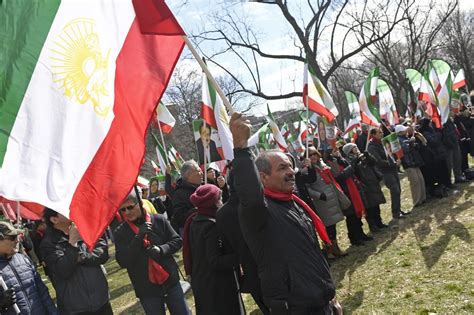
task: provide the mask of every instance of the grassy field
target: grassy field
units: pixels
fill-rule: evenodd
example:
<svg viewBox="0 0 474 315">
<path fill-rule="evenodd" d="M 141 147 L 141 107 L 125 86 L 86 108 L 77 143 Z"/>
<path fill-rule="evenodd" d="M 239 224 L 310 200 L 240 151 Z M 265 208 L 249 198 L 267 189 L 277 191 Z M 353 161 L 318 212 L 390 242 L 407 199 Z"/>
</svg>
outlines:
<svg viewBox="0 0 474 315">
<path fill-rule="evenodd" d="M 375 240 L 360 247 L 349 247 L 344 221 L 338 224 L 338 236 L 342 249 L 347 249 L 349 256 L 332 262 L 332 272 L 337 285 L 337 296 L 344 308 L 344 314 L 474 314 L 474 253 L 472 245 L 472 235 L 474 231 L 474 182 L 459 185 L 457 190 L 450 192 L 449 197 L 432 201 L 413 211 L 412 215 L 380 233 L 374 234 Z M 106 266 L 108 277 L 112 304 L 116 314 L 144 314 L 135 296 L 126 271 L 118 266 L 114 259 L 110 259 Z M 402 209 L 410 209 L 412 205 L 407 179 L 402 179 Z M 248 313 L 259 314 L 250 296 L 244 295 Z M 381 208 L 386 223 L 390 221 L 390 208 L 389 201 Z M 193 308 L 194 302 L 191 294 L 187 294 L 188 305 Z M 49 282 L 50 292 L 55 295 Z M 389 197 L 388 191 L 384 190 L 386 196 Z M 110 251 L 113 257 L 114 247 Z"/>
</svg>

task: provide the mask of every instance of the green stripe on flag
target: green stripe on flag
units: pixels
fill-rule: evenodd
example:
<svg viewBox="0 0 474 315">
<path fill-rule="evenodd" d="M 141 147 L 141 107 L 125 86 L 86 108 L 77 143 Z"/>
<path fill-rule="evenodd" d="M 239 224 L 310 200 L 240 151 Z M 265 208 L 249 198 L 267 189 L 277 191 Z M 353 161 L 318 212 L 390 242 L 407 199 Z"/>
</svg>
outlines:
<svg viewBox="0 0 474 315">
<path fill-rule="evenodd" d="M 0 51 L 0 65 L 1 69 L 0 82 L 0 168 L 3 163 L 9 137 L 29 83 L 41 51 L 60 4 L 60 0 L 5 0 L 0 2 L 0 36 L 2 44 Z"/>
<path fill-rule="evenodd" d="M 208 104 L 214 109 L 215 107 L 217 96 L 216 90 L 214 89 L 212 84 L 210 80 L 208 78 L 208 85 L 209 93 L 211 101 L 212 104 Z"/>
</svg>

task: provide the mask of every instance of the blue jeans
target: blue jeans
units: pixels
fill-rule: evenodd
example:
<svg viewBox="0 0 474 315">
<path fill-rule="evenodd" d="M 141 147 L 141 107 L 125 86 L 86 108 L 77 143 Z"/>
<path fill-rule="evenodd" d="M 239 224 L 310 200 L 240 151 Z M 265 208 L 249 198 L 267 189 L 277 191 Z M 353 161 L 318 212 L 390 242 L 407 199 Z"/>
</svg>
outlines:
<svg viewBox="0 0 474 315">
<path fill-rule="evenodd" d="M 169 288 L 165 296 L 148 297 L 144 297 L 140 298 L 140 302 L 147 315 L 154 314 L 165 315 L 165 302 L 171 315 L 192 315 L 186 303 L 183 291 L 179 282 L 174 286 Z"/>
</svg>

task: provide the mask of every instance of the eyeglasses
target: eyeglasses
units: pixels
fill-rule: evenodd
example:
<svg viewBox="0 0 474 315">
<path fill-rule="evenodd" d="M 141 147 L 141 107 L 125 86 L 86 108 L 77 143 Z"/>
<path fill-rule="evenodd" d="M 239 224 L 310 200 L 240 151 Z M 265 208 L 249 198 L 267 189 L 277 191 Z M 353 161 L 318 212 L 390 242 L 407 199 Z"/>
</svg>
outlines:
<svg viewBox="0 0 474 315">
<path fill-rule="evenodd" d="M 122 212 L 126 212 L 127 210 L 130 211 L 138 204 L 136 202 L 135 204 L 118 209 Z"/>
<path fill-rule="evenodd" d="M 5 235 L 4 237 L 3 235 L 3 240 L 17 241 L 16 240 L 18 239 L 18 235 Z"/>
</svg>

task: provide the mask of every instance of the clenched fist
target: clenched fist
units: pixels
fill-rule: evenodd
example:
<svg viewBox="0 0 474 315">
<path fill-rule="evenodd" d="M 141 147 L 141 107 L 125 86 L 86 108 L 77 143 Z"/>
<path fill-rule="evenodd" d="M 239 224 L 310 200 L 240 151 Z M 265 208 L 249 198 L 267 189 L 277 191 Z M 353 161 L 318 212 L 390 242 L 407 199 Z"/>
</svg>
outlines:
<svg viewBox="0 0 474 315">
<path fill-rule="evenodd" d="M 229 125 L 230 125 L 230 129 L 232 133 L 233 137 L 234 148 L 244 148 L 248 147 L 248 140 L 250 137 L 251 126 L 249 121 L 240 113 L 234 112 L 231 117 Z"/>
</svg>

